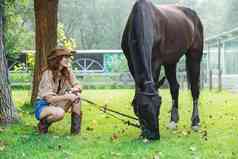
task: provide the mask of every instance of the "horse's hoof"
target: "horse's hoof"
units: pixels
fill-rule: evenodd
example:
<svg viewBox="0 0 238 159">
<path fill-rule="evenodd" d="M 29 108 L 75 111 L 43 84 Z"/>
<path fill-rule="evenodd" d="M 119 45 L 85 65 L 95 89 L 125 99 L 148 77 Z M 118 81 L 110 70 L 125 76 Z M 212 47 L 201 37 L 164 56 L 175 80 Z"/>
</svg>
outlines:
<svg viewBox="0 0 238 159">
<path fill-rule="evenodd" d="M 172 121 L 168 124 L 167 128 L 172 129 L 172 130 L 177 129 L 177 123 L 173 121 Z"/>
<path fill-rule="evenodd" d="M 200 127 L 199 125 L 194 125 L 196 126 L 192 126 L 192 130 L 196 132 L 199 131 Z"/>
<path fill-rule="evenodd" d="M 145 138 L 142 140 L 144 144 L 148 144 L 152 141 L 146 138 Z"/>
</svg>

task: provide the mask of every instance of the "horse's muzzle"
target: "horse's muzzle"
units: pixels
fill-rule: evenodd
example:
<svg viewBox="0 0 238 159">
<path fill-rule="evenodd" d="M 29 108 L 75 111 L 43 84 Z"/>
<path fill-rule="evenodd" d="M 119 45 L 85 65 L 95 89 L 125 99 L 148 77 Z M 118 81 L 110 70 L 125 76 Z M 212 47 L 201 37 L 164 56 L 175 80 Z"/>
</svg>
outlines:
<svg viewBox="0 0 238 159">
<path fill-rule="evenodd" d="M 134 98 L 133 105 L 135 114 L 138 116 L 142 132 L 142 136 L 150 140 L 155 140 L 160 138 L 159 128 L 159 124 L 158 117 L 160 112 L 161 98 L 161 97 L 157 95 L 153 96 L 149 96 L 141 94 L 136 94 Z"/>
</svg>

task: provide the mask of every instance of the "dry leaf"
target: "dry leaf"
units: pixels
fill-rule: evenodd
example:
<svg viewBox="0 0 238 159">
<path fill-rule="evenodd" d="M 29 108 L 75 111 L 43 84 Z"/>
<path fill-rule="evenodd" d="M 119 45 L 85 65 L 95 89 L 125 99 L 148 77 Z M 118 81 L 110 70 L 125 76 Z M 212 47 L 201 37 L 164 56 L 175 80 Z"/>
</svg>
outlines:
<svg viewBox="0 0 238 159">
<path fill-rule="evenodd" d="M 160 159 L 159 154 L 158 154 L 154 156 L 153 159 Z"/>
<path fill-rule="evenodd" d="M 92 120 L 91 125 L 92 128 L 95 128 L 97 125 L 97 121 L 96 120 Z"/>
<path fill-rule="evenodd" d="M 120 156 L 121 154 L 117 152 L 111 152 L 111 155 L 114 156 Z"/>
<path fill-rule="evenodd" d="M 94 129 L 93 128 L 88 126 L 86 129 L 88 131 L 93 131 Z"/>
<path fill-rule="evenodd" d="M 0 145 L 0 151 L 2 151 L 6 148 L 5 147 L 4 145 Z"/>
<path fill-rule="evenodd" d="M 196 151 L 196 147 L 192 146 L 189 148 L 192 152 Z"/>
<path fill-rule="evenodd" d="M 189 134 L 185 131 L 182 131 L 182 133 L 185 137 L 186 136 Z"/>
<path fill-rule="evenodd" d="M 0 132 L 3 132 L 4 130 L 5 129 L 0 127 Z"/>
<path fill-rule="evenodd" d="M 118 139 L 118 135 L 115 133 L 113 133 L 111 139 L 113 141 L 117 140 Z"/>
</svg>

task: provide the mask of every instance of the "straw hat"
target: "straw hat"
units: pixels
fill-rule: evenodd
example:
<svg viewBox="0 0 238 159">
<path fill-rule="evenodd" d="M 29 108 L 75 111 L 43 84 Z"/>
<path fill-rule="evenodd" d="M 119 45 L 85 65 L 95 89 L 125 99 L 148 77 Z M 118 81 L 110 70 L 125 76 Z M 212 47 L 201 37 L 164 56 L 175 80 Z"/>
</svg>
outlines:
<svg viewBox="0 0 238 159">
<path fill-rule="evenodd" d="M 68 56 L 72 56 L 72 52 L 68 49 L 62 48 L 56 48 L 52 50 L 51 50 L 50 54 L 46 57 L 48 58 L 46 59 L 51 60 L 59 56 L 63 56 L 61 55 Z"/>
</svg>

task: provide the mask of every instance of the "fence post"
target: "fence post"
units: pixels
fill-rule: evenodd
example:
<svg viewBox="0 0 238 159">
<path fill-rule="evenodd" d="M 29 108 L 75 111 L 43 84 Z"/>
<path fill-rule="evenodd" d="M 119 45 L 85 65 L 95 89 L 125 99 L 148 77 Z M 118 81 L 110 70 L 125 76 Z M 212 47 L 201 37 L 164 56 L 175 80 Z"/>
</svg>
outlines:
<svg viewBox="0 0 238 159">
<path fill-rule="evenodd" d="M 212 74 L 212 70 L 209 70 L 209 90 L 211 91 L 213 87 L 213 83 Z"/>
<path fill-rule="evenodd" d="M 222 89 L 222 77 L 221 62 L 221 50 L 222 44 L 221 43 L 221 39 L 218 39 L 218 91 L 220 92 Z"/>
<path fill-rule="evenodd" d="M 211 58 L 210 51 L 210 46 L 208 42 L 207 45 L 207 58 L 208 56 L 207 63 L 207 70 L 208 74 L 207 74 L 209 81 L 208 85 L 209 83 L 209 90 L 211 91 L 213 86 L 212 85 L 212 69 L 210 65 L 211 64 L 210 59 Z"/>
<path fill-rule="evenodd" d="M 200 85 L 203 90 L 204 86 L 204 81 L 205 79 L 204 75 L 204 71 L 203 67 L 204 69 L 203 62 L 201 62 L 201 66 L 199 67 L 201 67 L 200 72 Z"/>
</svg>

